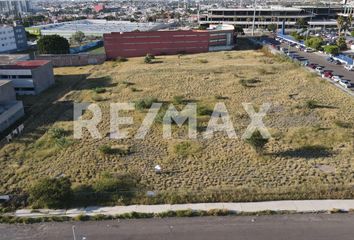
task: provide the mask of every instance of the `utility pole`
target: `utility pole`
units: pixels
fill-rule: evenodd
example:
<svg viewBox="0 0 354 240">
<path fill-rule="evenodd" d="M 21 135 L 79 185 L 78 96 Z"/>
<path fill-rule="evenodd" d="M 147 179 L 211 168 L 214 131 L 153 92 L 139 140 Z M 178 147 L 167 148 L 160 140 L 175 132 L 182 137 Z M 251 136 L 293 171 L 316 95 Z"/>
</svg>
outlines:
<svg viewBox="0 0 354 240">
<path fill-rule="evenodd" d="M 256 1 L 258 0 L 254 0 L 254 12 L 253 16 L 252 31 L 252 36 L 254 36 L 255 21 L 256 15 Z"/>
</svg>

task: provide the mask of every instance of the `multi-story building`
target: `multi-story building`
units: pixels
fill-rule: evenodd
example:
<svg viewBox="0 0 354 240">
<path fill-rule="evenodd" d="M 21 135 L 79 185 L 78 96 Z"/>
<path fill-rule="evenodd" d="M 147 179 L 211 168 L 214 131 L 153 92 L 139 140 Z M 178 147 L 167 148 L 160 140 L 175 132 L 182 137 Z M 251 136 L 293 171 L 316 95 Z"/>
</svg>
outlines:
<svg viewBox="0 0 354 240">
<path fill-rule="evenodd" d="M 24 110 L 22 101 L 17 101 L 16 98 L 15 92 L 13 87 L 11 81 L 8 81 L 0 80 L 0 133 L 9 127 L 24 115 Z"/>
<path fill-rule="evenodd" d="M 14 32 L 13 27 L 5 26 L 1 27 L 0 28 L 0 52 L 9 52 L 17 49 L 16 41 Z"/>
<path fill-rule="evenodd" d="M 31 5 L 30 0 L 0 0 L 0 13 L 4 13 L 9 14 L 18 15 L 22 13 L 26 13 L 31 11 Z"/>
<path fill-rule="evenodd" d="M 31 60 L 27 61 L 20 61 L 12 64 L 0 65 L 0 80 L 9 80 L 14 88 L 16 93 L 20 95 L 35 95 L 40 93 L 55 83 L 53 71 L 53 67 L 51 62 L 46 60 Z"/>
<path fill-rule="evenodd" d="M 4 26 L 0 27 L 0 53 L 9 53 L 21 50 L 25 50 L 28 46 L 27 42 L 27 38 L 25 30 L 23 26 L 14 24 L 16 25 L 12 26 Z"/>
<path fill-rule="evenodd" d="M 286 26 L 287 27 L 293 27 L 296 23 L 298 19 L 304 19 L 308 21 L 311 26 L 315 27 L 332 26 L 336 26 L 335 18 L 345 9 L 341 6 L 323 6 L 319 7 L 309 6 L 284 7 L 278 6 L 271 6 L 269 7 L 243 8 L 231 9 L 212 9 L 208 10 L 207 14 L 201 14 L 199 20 L 200 25 L 217 24 L 223 23 L 226 24 L 236 24 L 245 27 L 253 26 L 253 18 L 256 19 L 254 23 L 256 27 L 265 27 L 271 24 L 277 24 L 279 27 L 284 21 Z"/>
<path fill-rule="evenodd" d="M 25 29 L 22 25 L 19 25 L 15 24 L 13 28 L 16 44 L 17 50 L 23 50 L 28 48 L 27 39 L 27 37 Z"/>
</svg>

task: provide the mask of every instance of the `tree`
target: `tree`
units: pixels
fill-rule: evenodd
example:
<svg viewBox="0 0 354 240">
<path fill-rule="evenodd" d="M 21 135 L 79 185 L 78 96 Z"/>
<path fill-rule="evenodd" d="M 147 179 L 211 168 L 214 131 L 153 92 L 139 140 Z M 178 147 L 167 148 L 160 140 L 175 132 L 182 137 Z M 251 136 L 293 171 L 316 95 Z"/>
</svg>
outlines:
<svg viewBox="0 0 354 240">
<path fill-rule="evenodd" d="M 44 178 L 35 183 L 29 190 L 29 200 L 33 206 L 37 207 L 52 208 L 68 207 L 71 199 L 72 195 L 71 183 L 69 179 L 65 177 L 60 178 Z"/>
<path fill-rule="evenodd" d="M 346 38 L 344 36 L 340 36 L 337 40 L 337 46 L 338 46 L 340 50 L 345 50 L 347 49 Z"/>
<path fill-rule="evenodd" d="M 336 45 L 328 45 L 323 47 L 325 52 L 329 54 L 335 55 L 339 54 L 339 47 Z"/>
<path fill-rule="evenodd" d="M 234 26 L 234 32 L 238 34 L 242 35 L 246 34 L 244 32 L 244 29 L 241 27 L 243 26 L 235 25 Z"/>
<path fill-rule="evenodd" d="M 258 130 L 254 132 L 253 132 L 252 136 L 248 139 L 245 141 L 248 143 L 255 149 L 257 153 L 262 153 L 266 144 L 267 144 L 269 139 L 263 137 L 259 131 Z"/>
<path fill-rule="evenodd" d="M 309 24 L 308 23 L 304 18 L 298 18 L 296 21 L 295 26 L 298 28 L 307 28 Z"/>
<path fill-rule="evenodd" d="M 341 35 L 341 33 L 343 29 L 344 27 L 345 29 L 346 20 L 344 16 L 339 16 L 337 19 L 338 35 Z"/>
<path fill-rule="evenodd" d="M 319 37 L 314 37 L 310 38 L 305 41 L 305 45 L 308 47 L 318 50 L 320 50 L 323 44 L 323 39 Z"/>
<path fill-rule="evenodd" d="M 40 54 L 65 54 L 69 53 L 70 45 L 69 47 L 69 42 L 64 38 L 58 35 L 45 35 L 47 36 L 43 36 L 38 40 L 37 45 L 38 50 Z"/>
<path fill-rule="evenodd" d="M 267 27 L 268 30 L 272 32 L 275 32 L 276 31 L 278 27 L 277 24 L 276 24 L 272 23 L 274 24 L 269 24 Z"/>
<path fill-rule="evenodd" d="M 81 46 L 81 45 L 85 38 L 85 34 L 81 31 L 78 31 L 74 33 L 71 38 L 72 40 Z"/>
</svg>

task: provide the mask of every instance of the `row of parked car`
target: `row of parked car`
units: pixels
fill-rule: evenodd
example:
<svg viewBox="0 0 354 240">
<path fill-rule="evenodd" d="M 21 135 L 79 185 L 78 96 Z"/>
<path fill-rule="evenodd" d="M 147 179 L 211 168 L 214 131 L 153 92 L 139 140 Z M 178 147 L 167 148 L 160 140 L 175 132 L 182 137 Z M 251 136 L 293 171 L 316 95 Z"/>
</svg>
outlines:
<svg viewBox="0 0 354 240">
<path fill-rule="evenodd" d="M 343 79 L 339 76 L 334 74 L 332 70 L 324 70 L 324 68 L 316 64 L 307 62 L 304 65 L 314 70 L 320 75 L 324 78 L 330 79 L 334 82 L 338 83 L 340 85 L 345 88 L 351 88 L 352 86 L 351 82 L 347 80 Z"/>
<path fill-rule="evenodd" d="M 311 48 L 306 48 L 299 44 L 293 43 L 295 42 L 287 41 L 287 40 L 276 37 L 275 40 L 281 43 L 285 43 L 292 47 L 295 47 L 301 51 L 307 52 L 310 53 L 315 52 L 315 50 Z M 336 59 L 335 59 L 331 56 L 332 57 L 328 57 L 327 60 L 329 62 L 338 65 L 342 65 L 342 62 Z M 344 65 L 344 68 L 349 71 L 354 71 L 354 66 L 352 65 Z"/>
<path fill-rule="evenodd" d="M 282 48 L 281 46 L 280 51 L 282 52 L 288 56 L 290 58 L 294 60 L 299 61 L 305 66 L 317 72 L 321 77 L 329 79 L 345 88 L 351 88 L 352 86 L 351 82 L 347 80 L 343 79 L 339 76 L 334 74 L 333 71 L 329 70 L 325 70 L 322 66 L 318 66 L 320 65 L 314 63 L 310 63 L 308 60 L 300 58 L 300 57 L 295 54 L 290 52 L 287 48 Z"/>
</svg>

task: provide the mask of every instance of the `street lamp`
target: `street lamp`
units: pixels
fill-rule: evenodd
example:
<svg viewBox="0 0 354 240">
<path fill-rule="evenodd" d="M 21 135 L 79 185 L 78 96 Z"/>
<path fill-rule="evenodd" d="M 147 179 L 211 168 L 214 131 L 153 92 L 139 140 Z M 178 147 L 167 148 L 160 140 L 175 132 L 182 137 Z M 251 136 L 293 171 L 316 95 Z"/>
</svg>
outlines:
<svg viewBox="0 0 354 240">
<path fill-rule="evenodd" d="M 254 36 L 255 21 L 256 13 L 256 1 L 258 0 L 254 0 L 254 12 L 253 16 L 252 31 L 252 36 Z"/>
</svg>

